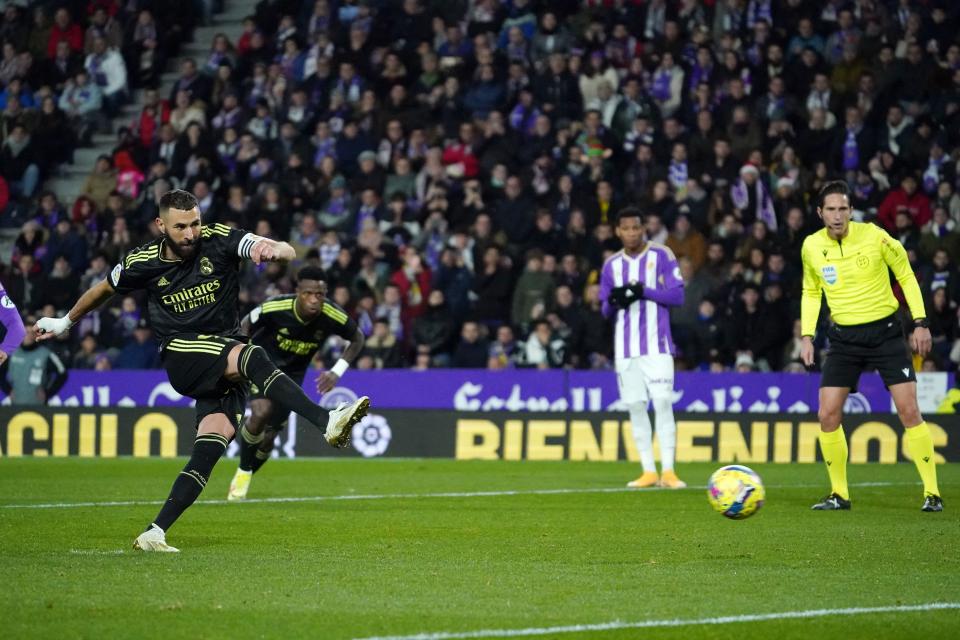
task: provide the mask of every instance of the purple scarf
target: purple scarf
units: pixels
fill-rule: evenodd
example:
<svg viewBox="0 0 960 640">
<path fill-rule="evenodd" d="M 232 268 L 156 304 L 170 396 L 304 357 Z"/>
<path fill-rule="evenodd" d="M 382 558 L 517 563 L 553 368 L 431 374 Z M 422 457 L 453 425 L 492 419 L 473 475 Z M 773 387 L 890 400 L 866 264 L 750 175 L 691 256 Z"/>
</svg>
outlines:
<svg viewBox="0 0 960 640">
<path fill-rule="evenodd" d="M 654 98 L 659 101 L 665 101 L 671 99 L 671 91 L 670 86 L 673 75 L 671 71 L 660 70 L 656 72 L 653 78 L 651 93 Z"/>
<path fill-rule="evenodd" d="M 769 231 L 777 231 L 777 221 L 776 216 L 771 198 L 762 180 L 758 178 L 754 186 L 757 204 L 756 218 L 766 224 Z M 734 207 L 738 209 L 746 209 L 749 205 L 749 199 L 748 188 L 742 178 L 738 178 L 731 189 L 731 197 Z"/>
<path fill-rule="evenodd" d="M 859 155 L 859 147 L 856 138 L 857 131 L 847 128 L 845 140 L 843 147 L 843 167 L 845 171 L 851 171 L 856 170 L 859 166 L 860 160 Z"/>
</svg>

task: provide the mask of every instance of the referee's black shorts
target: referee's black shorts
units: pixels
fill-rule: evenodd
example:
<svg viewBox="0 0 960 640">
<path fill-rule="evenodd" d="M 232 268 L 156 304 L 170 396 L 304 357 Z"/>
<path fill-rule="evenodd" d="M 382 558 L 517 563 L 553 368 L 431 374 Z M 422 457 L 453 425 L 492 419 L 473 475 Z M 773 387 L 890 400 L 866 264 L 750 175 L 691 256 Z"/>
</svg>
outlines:
<svg viewBox="0 0 960 640">
<path fill-rule="evenodd" d="M 196 429 L 207 414 L 224 413 L 235 428 L 239 430 L 246 404 L 246 383 L 233 384 L 224 378 L 228 356 L 234 346 L 244 344 L 231 338 L 193 333 L 178 334 L 166 342 L 162 350 L 162 362 L 167 372 L 171 384 L 179 394 L 196 399 Z"/>
<path fill-rule="evenodd" d="M 883 319 L 864 324 L 847 326 L 831 325 L 827 333 L 830 343 L 829 351 L 822 372 L 820 387 L 847 387 L 856 392 L 861 372 L 877 370 L 887 387 L 906 382 L 917 382 L 909 348 L 906 342 L 901 323 L 896 314 Z"/>
</svg>

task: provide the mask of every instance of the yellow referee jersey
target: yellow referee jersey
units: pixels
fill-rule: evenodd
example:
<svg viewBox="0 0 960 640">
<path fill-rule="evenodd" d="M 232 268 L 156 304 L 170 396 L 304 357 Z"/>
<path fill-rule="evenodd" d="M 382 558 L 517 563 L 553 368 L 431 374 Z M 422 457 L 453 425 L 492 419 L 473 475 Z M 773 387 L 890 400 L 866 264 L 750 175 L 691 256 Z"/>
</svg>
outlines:
<svg viewBox="0 0 960 640">
<path fill-rule="evenodd" d="M 832 239 L 824 228 L 806 238 L 802 246 L 803 280 L 801 307 L 802 335 L 814 335 L 821 304 L 821 292 L 825 292 L 833 321 L 840 325 L 858 325 L 885 318 L 898 310 L 899 303 L 893 294 L 889 278 L 888 267 L 893 273 L 902 288 L 914 319 L 926 317 L 921 291 L 902 244 L 877 225 L 850 221 L 848 236 L 839 241 Z"/>
</svg>

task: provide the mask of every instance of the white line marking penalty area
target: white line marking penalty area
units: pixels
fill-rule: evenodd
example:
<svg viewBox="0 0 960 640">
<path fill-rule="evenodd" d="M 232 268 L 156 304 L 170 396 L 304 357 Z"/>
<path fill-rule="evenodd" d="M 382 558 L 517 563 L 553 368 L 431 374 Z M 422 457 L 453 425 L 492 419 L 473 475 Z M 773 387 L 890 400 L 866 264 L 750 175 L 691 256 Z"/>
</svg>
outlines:
<svg viewBox="0 0 960 640">
<path fill-rule="evenodd" d="M 586 494 L 611 493 L 641 493 L 653 491 L 677 491 L 672 489 L 632 489 L 617 487 L 595 488 L 522 489 L 514 490 L 455 492 L 374 494 L 344 494 L 338 495 L 277 497 L 248 499 L 241 502 L 230 502 L 224 499 L 199 500 L 194 505 L 262 504 L 365 500 L 469 498 L 499 497 L 508 496 Z M 0 509 L 57 509 L 109 507 L 144 506 L 163 504 L 163 500 L 126 500 L 122 501 L 91 501 L 77 502 L 0 504 Z M 864 483 L 850 483 L 851 487 L 875 487 L 919 484 L 915 482 L 866 482 Z M 823 484 L 799 484 L 797 485 L 768 485 L 768 489 L 822 488 Z M 678 491 L 705 490 L 707 486 L 689 486 Z"/>
<path fill-rule="evenodd" d="M 937 602 L 924 604 L 804 610 L 767 613 L 684 619 L 655 619 L 632 622 L 616 621 L 602 623 L 533 628 L 509 629 L 494 629 L 460 632 L 428 632 L 409 635 L 376 636 L 361 638 L 356 640 L 465 640 L 481 638 L 502 638 L 525 637 L 553 634 L 598 632 L 631 629 L 721 625 L 782 620 L 889 613 L 902 613 L 960 609 L 960 602 Z"/>
</svg>

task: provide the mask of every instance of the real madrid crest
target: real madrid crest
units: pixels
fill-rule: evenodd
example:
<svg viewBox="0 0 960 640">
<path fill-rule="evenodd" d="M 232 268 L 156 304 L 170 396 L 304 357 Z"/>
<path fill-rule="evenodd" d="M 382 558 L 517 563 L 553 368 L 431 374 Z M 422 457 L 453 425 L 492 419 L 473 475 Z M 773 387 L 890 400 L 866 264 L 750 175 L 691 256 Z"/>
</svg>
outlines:
<svg viewBox="0 0 960 640">
<path fill-rule="evenodd" d="M 208 276 L 212 274 L 214 269 L 211 261 L 206 257 L 201 257 L 199 269 L 202 274 Z"/>
</svg>

